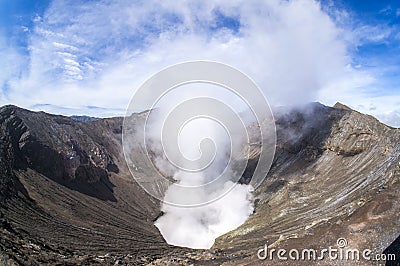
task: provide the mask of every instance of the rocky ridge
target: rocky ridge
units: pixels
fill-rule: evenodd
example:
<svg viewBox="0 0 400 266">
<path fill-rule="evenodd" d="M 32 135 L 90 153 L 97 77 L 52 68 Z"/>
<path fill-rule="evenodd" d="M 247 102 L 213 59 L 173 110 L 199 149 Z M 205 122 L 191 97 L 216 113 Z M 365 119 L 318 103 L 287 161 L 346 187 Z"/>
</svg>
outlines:
<svg viewBox="0 0 400 266">
<path fill-rule="evenodd" d="M 1 259 L 21 265 L 132 264 L 174 265 L 179 264 L 267 264 L 271 262 L 257 260 L 257 250 L 267 245 L 278 248 L 325 248 L 329 245 L 334 246 L 339 236 L 347 239 L 348 247 L 361 249 L 368 248 L 380 253 L 400 235 L 399 211 L 400 151 L 400 130 L 382 124 L 374 118 L 357 112 L 341 104 L 329 107 L 315 103 L 295 110 L 276 110 L 277 150 L 272 168 L 264 182 L 254 193 L 255 213 L 239 228 L 220 237 L 211 250 L 191 250 L 167 245 L 152 223 L 160 213 L 160 203 L 146 194 L 131 178 L 123 157 L 121 144 L 122 118 L 110 118 L 87 122 L 75 121 L 71 118 L 26 110 L 13 106 L 0 107 L 0 235 Z M 255 163 L 250 163 L 243 179 L 250 175 Z M 312 262 L 320 265 L 335 264 L 334 260 Z M 252 145 L 253 160 L 257 161 L 257 145 Z M 276 261 L 283 264 L 297 263 Z M 365 260 L 359 263 L 369 265 Z"/>
</svg>

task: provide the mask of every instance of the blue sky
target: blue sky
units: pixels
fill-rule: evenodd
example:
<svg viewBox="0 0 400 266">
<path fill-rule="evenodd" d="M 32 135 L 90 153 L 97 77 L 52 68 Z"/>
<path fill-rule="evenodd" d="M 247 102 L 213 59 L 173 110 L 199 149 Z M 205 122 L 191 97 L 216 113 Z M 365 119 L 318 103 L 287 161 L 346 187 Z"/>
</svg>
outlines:
<svg viewBox="0 0 400 266">
<path fill-rule="evenodd" d="M 370 0 L 336 1 L 324 0 L 317 2 L 307 0 L 291 1 L 189 1 L 176 3 L 176 1 L 120 1 L 98 0 L 89 1 L 41 0 L 36 1 L 20 0 L 9 1 L 0 0 L 0 69 L 0 104 L 14 104 L 27 108 L 65 114 L 83 114 L 103 116 L 119 115 L 123 113 L 135 88 L 151 75 L 166 66 L 188 60 L 213 60 L 231 64 L 252 77 L 264 91 L 273 105 L 298 104 L 309 101 L 319 101 L 330 105 L 340 101 L 360 111 L 378 116 L 383 121 L 396 125 L 400 110 L 400 1 L 374 1 Z"/>
<path fill-rule="evenodd" d="M 38 16 L 42 16 L 51 1 L 44 0 L 36 1 L 17 0 L 9 1 L 5 0 L 1 0 L 0 17 L 0 21 L 1 29 L 5 34 L 8 41 L 14 45 L 25 49 L 28 45 L 27 41 L 28 35 L 28 30 L 33 28 L 35 19 Z"/>
<path fill-rule="evenodd" d="M 400 1 L 376 1 L 372 0 L 358 1 L 354 0 L 352 1 L 343 1 L 337 6 L 346 9 L 354 18 L 353 27 L 363 27 L 365 24 L 374 27 L 381 32 L 377 34 L 373 31 L 370 36 L 366 36 L 364 40 L 356 47 L 355 51 L 352 52 L 354 63 L 366 68 L 375 69 L 379 75 L 380 80 L 382 85 L 385 85 L 385 89 L 390 90 L 398 90 L 400 78 L 400 33 L 399 29 L 400 23 Z"/>
</svg>

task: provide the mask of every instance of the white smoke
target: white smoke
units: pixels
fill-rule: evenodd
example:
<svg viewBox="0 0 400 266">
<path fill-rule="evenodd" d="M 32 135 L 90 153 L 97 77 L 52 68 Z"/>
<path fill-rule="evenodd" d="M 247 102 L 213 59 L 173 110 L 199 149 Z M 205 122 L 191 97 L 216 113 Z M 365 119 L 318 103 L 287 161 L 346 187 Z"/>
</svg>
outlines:
<svg viewBox="0 0 400 266">
<path fill-rule="evenodd" d="M 236 228 L 245 222 L 249 216 L 253 211 L 253 204 L 251 192 L 251 187 L 247 185 L 236 185 L 227 195 L 216 201 L 204 206 L 189 208 L 176 207 L 164 204 L 162 210 L 165 214 L 158 219 L 155 224 L 169 244 L 186 247 L 207 249 L 212 247 L 216 238 Z M 169 189 L 166 197 L 171 197 L 182 196 L 174 193 L 174 184 Z M 206 199 L 211 198 L 215 195 L 206 194 L 205 190 L 203 195 L 185 195 L 189 197 L 202 197 Z M 223 190 L 231 186 L 230 181 L 227 181 L 221 189 Z M 186 176 L 182 178 L 187 182 L 190 177 Z M 219 194 L 219 191 L 214 192 Z"/>
<path fill-rule="evenodd" d="M 169 244 L 193 248 L 211 248 L 216 238 L 236 228 L 245 222 L 253 212 L 252 186 L 243 184 L 235 184 L 237 175 L 230 162 L 233 156 L 237 156 L 234 150 L 240 150 L 247 140 L 245 136 L 237 135 L 235 130 L 228 132 L 224 126 L 209 117 L 198 117 L 185 123 L 180 130 L 177 143 L 179 147 L 166 156 L 164 152 L 160 133 L 166 118 L 170 114 L 170 110 L 188 99 L 192 99 L 208 94 L 208 97 L 219 98 L 223 103 L 235 102 L 227 100 L 233 97 L 227 92 L 214 86 L 196 85 L 187 85 L 185 89 L 167 96 L 162 99 L 154 111 L 149 115 L 150 134 L 146 136 L 149 144 L 148 148 L 154 156 L 153 161 L 156 167 L 166 176 L 172 177 L 175 183 L 170 186 L 165 193 L 164 202 L 180 202 L 188 205 L 200 202 L 205 203 L 200 206 L 190 207 L 175 206 L 164 203 L 161 208 L 164 214 L 154 223 Z M 211 159 L 211 163 L 204 169 L 192 172 L 188 171 L 184 163 L 186 159 L 192 161 L 199 160 L 199 164 L 193 168 L 199 168 Z M 181 189 L 181 186 L 198 188 L 191 193 Z M 182 167 L 176 167 L 169 162 L 173 161 Z M 232 144 L 232 138 L 236 138 L 238 144 Z M 207 140 L 212 141 L 212 145 L 206 145 Z M 213 186 L 204 186 L 212 182 Z M 243 118 L 249 120 L 249 115 Z M 232 108 L 240 106 L 236 104 Z"/>
</svg>

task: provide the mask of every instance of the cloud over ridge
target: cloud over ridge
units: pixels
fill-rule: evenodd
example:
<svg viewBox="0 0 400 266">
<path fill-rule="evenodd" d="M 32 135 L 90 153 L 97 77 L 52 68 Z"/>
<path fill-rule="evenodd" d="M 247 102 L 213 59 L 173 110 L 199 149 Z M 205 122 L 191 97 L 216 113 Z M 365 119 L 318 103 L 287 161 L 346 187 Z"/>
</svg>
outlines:
<svg viewBox="0 0 400 266">
<path fill-rule="evenodd" d="M 13 79 L 10 83 L 13 88 L 6 97 L 11 101 L 18 101 L 25 106 L 44 103 L 70 107 L 94 105 L 113 108 L 125 106 L 134 89 L 154 72 L 168 65 L 190 60 L 210 60 L 228 63 L 250 75 L 276 104 L 294 104 L 317 99 L 317 92 L 342 75 L 348 62 L 346 44 L 341 38 L 341 32 L 326 13 L 321 10 L 319 3 L 311 1 L 190 1 L 183 2 L 163 1 L 156 4 L 151 1 L 92 1 L 73 4 L 67 1 L 54 0 L 41 18 L 37 18 L 29 42 L 29 64 L 22 77 Z M 37 91 L 33 97 L 27 97 L 33 89 Z"/>
</svg>

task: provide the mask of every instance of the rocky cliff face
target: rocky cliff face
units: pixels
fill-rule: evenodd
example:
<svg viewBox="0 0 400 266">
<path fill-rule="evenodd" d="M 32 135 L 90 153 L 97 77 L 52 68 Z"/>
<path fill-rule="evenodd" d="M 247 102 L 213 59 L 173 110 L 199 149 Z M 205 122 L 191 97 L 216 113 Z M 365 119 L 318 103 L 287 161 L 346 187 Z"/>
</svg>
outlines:
<svg viewBox="0 0 400 266">
<path fill-rule="evenodd" d="M 67 117 L 51 115 L 40 112 L 35 113 L 12 106 L 5 106 L 0 109 L 1 140 L 0 145 L 0 184 L 1 192 L 0 211 L 2 223 L 0 246 L 7 258 L 21 264 L 32 265 L 46 263 L 52 265 L 57 262 L 76 264 L 94 262 L 91 258 L 108 253 L 133 254 L 131 260 L 135 260 L 143 256 L 156 256 L 172 250 L 166 243 L 153 225 L 153 221 L 159 213 L 159 203 L 153 200 L 133 182 L 124 163 L 121 145 L 121 134 L 122 118 L 105 119 L 91 122 L 77 122 Z"/>
<path fill-rule="evenodd" d="M 113 118 L 87 122 L 79 122 L 67 117 L 32 112 L 12 106 L 0 108 L 0 200 L 1 238 L 0 243 L 3 259 L 26 265 L 100 263 L 144 263 L 161 264 L 192 263 L 206 264 L 210 263 L 257 264 L 271 262 L 258 260 L 256 251 L 266 244 L 276 248 L 326 248 L 334 245 L 339 237 L 346 238 L 349 248 L 367 248 L 382 252 L 400 233 L 399 211 L 400 161 L 400 130 L 385 126 L 372 117 L 361 114 L 339 104 L 332 108 L 315 103 L 301 109 L 288 111 L 275 110 L 278 141 L 276 154 L 272 168 L 265 181 L 255 192 L 255 213 L 239 228 L 219 238 L 211 251 L 201 251 L 172 247 L 166 244 L 153 223 L 159 213 L 160 203 L 149 196 L 131 179 L 123 158 L 121 143 L 122 118 Z M 252 143 L 253 163 L 249 164 L 242 181 L 246 182 L 257 159 L 258 146 Z M 327 264 L 336 262 L 320 261 L 315 263 Z"/>
<path fill-rule="evenodd" d="M 364 115 L 338 104 L 332 109 L 317 104 L 305 109 L 277 115 L 278 137 L 277 153 L 274 164 L 267 178 L 255 193 L 257 206 L 255 214 L 251 216 L 247 222 L 238 229 L 219 238 L 215 246 L 229 253 L 248 254 L 254 255 L 244 258 L 242 262 L 257 261 L 254 252 L 261 247 L 260 243 L 268 244 L 272 248 L 299 248 L 321 249 L 336 245 L 337 238 L 346 238 L 349 248 L 371 249 L 381 253 L 400 233 L 399 209 L 400 151 L 400 130 L 387 127 L 371 116 Z M 361 260 L 361 264 L 371 264 Z M 326 262 L 318 262 L 324 266 Z"/>
</svg>

